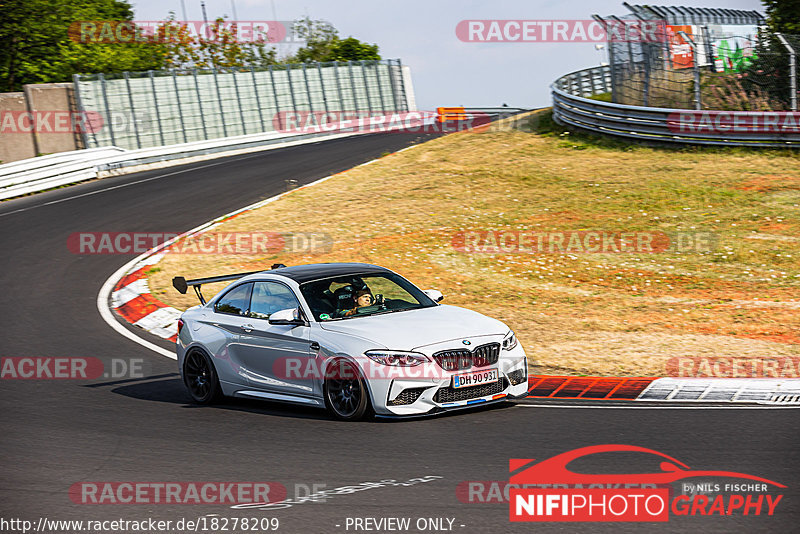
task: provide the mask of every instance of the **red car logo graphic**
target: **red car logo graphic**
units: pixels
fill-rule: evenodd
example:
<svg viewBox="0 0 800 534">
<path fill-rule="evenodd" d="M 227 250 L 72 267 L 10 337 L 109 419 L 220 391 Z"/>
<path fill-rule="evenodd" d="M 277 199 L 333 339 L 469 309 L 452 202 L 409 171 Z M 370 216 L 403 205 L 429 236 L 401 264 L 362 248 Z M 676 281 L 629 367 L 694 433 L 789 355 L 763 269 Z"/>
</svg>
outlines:
<svg viewBox="0 0 800 534">
<path fill-rule="evenodd" d="M 585 447 L 566 452 L 539 462 L 511 476 L 508 481 L 512 484 L 667 484 L 686 478 L 719 476 L 746 479 L 767 483 L 782 488 L 786 486 L 767 479 L 747 474 L 728 471 L 702 470 L 694 470 L 678 460 L 663 453 L 650 449 L 636 446 L 611 444 Z M 628 474 L 587 474 L 570 471 L 566 466 L 572 461 L 590 455 L 605 452 L 641 452 L 655 455 L 665 459 L 660 464 L 661 472 Z M 512 459 L 509 463 L 509 471 L 513 472 L 536 460 L 530 459 Z"/>
</svg>

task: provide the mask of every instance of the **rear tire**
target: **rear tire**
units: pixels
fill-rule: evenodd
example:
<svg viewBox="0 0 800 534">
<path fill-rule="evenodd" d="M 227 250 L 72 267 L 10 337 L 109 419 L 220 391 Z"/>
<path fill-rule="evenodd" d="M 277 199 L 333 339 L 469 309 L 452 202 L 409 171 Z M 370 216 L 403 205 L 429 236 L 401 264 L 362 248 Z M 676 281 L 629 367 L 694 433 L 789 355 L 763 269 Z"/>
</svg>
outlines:
<svg viewBox="0 0 800 534">
<path fill-rule="evenodd" d="M 334 418 L 345 421 L 354 421 L 362 419 L 371 411 L 370 397 L 364 381 L 354 363 L 340 359 L 333 362 L 328 368 L 323 389 L 326 407 Z"/>
<path fill-rule="evenodd" d="M 217 374 L 210 358 L 204 351 L 196 350 L 192 350 L 185 356 L 183 367 L 183 373 L 184 383 L 188 391 L 194 402 L 201 404 L 207 405 L 219 400 L 223 397 Z"/>
</svg>

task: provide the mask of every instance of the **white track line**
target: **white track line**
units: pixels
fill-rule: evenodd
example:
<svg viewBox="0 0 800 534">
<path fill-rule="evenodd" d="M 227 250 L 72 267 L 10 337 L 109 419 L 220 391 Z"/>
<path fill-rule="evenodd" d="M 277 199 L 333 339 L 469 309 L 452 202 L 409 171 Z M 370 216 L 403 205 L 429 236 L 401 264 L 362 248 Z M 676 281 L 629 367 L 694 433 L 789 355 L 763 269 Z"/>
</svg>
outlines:
<svg viewBox="0 0 800 534">
<path fill-rule="evenodd" d="M 114 272 L 104 283 L 97 296 L 97 308 L 104 321 L 113 329 L 123 336 L 162 356 L 175 360 L 177 359 L 176 354 L 153 343 L 137 335 L 123 326 L 115 317 L 108 305 L 110 297 L 116 283 L 136 264 L 166 248 L 179 239 L 187 235 L 203 230 L 223 219 L 244 211 L 257 208 L 273 202 L 293 191 L 322 183 L 336 175 L 329 175 L 297 188 L 255 203 L 216 218 L 200 225 L 139 255 Z M 220 164 L 226 162 L 218 162 L 213 164 L 175 172 L 163 175 L 167 176 L 181 172 L 187 172 L 201 168 Z M 108 188 L 111 189 L 148 181 L 164 176 L 159 176 Z M 357 166 L 358 167 L 372 163 L 383 158 L 379 157 Z M 97 191 L 69 198 L 70 199 L 97 193 L 102 191 Z M 406 150 L 421 145 L 417 144 L 406 147 L 401 150 Z M 47 204 L 68 200 L 62 199 Z M 19 211 L 30 209 L 39 206 L 33 206 Z M 241 158 L 255 157 L 258 154 Z"/>
<path fill-rule="evenodd" d="M 229 160 L 212 163 L 187 169 L 180 170 L 158 175 L 151 177 L 104 188 L 56 200 L 46 202 L 0 214 L 0 217 L 26 211 L 37 208 L 60 203 L 75 199 L 93 195 L 150 181 L 167 177 L 183 173 L 211 167 L 231 162 Z M 237 158 L 237 161 L 254 157 L 262 154 L 260 153 Z M 88 181 L 84 183 L 92 183 L 92 181 Z"/>
</svg>

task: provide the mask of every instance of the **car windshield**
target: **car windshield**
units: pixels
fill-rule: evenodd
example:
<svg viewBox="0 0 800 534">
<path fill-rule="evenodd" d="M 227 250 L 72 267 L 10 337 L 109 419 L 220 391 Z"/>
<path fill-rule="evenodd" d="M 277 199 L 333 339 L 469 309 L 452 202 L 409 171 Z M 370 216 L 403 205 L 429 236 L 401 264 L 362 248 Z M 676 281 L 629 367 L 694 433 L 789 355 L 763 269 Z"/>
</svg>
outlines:
<svg viewBox="0 0 800 534">
<path fill-rule="evenodd" d="M 317 321 L 339 320 L 436 306 L 435 302 L 407 280 L 393 273 L 384 274 L 349 275 L 308 282 L 300 286 L 301 291 Z"/>
</svg>

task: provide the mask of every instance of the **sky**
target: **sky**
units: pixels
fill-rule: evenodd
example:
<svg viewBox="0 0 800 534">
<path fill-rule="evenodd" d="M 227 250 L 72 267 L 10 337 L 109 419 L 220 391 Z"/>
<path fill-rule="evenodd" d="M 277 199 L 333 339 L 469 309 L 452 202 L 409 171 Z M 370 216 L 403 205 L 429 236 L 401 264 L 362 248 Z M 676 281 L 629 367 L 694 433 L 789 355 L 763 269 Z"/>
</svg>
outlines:
<svg viewBox="0 0 800 534">
<path fill-rule="evenodd" d="M 243 21 L 292 20 L 306 16 L 327 21 L 334 25 L 342 37 L 352 36 L 369 43 L 378 44 L 382 58 L 398 58 L 411 69 L 418 108 L 429 110 L 445 106 L 491 107 L 506 104 L 512 107 L 532 108 L 550 105 L 549 85 L 561 75 L 607 61 L 606 51 L 596 49 L 593 43 L 473 43 L 460 41 L 456 35 L 456 25 L 463 20 L 558 20 L 591 19 L 592 14 L 621 16 L 629 13 L 620 0 L 405 0 L 401 1 L 377 0 L 234 0 L 237 19 Z M 181 0 L 128 0 L 133 4 L 136 20 L 162 20 L 173 10 L 178 20 L 182 18 Z M 631 0 L 630 4 L 675 5 L 764 11 L 761 2 L 757 0 L 642 2 Z M 233 20 L 232 0 L 205 0 L 208 20 L 224 15 Z M 183 0 L 188 20 L 203 20 L 200 0 Z"/>
</svg>

